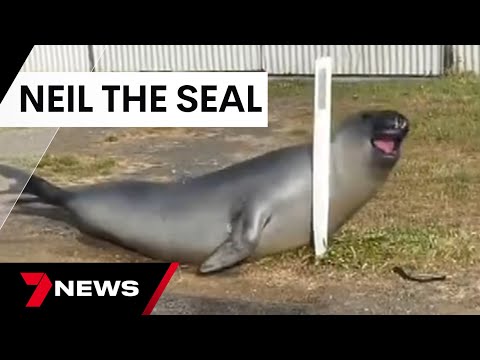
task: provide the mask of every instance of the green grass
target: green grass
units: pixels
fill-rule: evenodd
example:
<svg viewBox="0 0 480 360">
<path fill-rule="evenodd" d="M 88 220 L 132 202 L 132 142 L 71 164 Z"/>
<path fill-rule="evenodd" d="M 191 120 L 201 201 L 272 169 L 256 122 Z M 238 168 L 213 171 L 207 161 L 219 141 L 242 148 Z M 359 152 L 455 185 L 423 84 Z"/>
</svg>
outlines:
<svg viewBox="0 0 480 360">
<path fill-rule="evenodd" d="M 110 158 L 106 159 L 95 157 L 82 157 L 74 155 L 55 156 L 46 154 L 37 167 L 37 173 L 42 176 L 46 176 L 64 180 L 110 175 L 116 167 L 116 161 Z"/>
<path fill-rule="evenodd" d="M 397 228 L 393 227 L 382 229 L 348 229 L 337 236 L 334 246 L 330 249 L 325 258 L 319 261 L 323 264 L 339 266 L 346 269 L 365 270 L 365 269 L 378 270 L 389 269 L 396 265 L 413 265 L 419 268 L 429 265 L 445 264 L 447 262 L 453 264 L 470 265 L 479 261 L 475 255 L 477 242 L 475 237 L 458 229 L 444 229 L 433 227 L 412 228 L 408 227 Z"/>
<path fill-rule="evenodd" d="M 362 209 L 333 237 L 326 257 L 318 262 L 314 260 L 312 248 L 305 248 L 265 260 L 264 265 L 298 266 L 322 272 L 329 268 L 349 270 L 382 271 L 396 265 L 414 265 L 419 268 L 467 267 L 479 262 L 480 256 L 480 79 L 472 74 L 460 74 L 438 79 L 398 80 L 351 82 L 334 82 L 332 92 L 333 121 L 337 122 L 350 113 L 365 109 L 391 108 L 404 113 L 411 121 L 411 132 L 404 148 L 403 157 L 390 179 L 378 195 Z M 270 82 L 269 91 L 271 109 L 278 107 L 285 108 L 291 121 L 288 125 L 288 133 L 293 136 L 311 136 L 313 82 L 297 80 L 291 81 L 279 80 Z"/>
<path fill-rule="evenodd" d="M 458 229 L 442 229 L 434 226 L 417 228 L 405 226 L 403 227 L 377 228 L 363 228 L 347 227 L 333 238 L 328 250 L 324 257 L 316 259 L 311 248 L 305 247 L 292 251 L 266 258 L 260 261 L 261 266 L 268 267 L 276 265 L 283 267 L 297 267 L 315 272 L 323 272 L 327 268 L 349 271 L 378 272 L 390 271 L 394 266 L 412 266 L 417 269 L 436 270 L 443 270 L 447 268 L 464 267 L 478 264 L 480 259 L 478 255 L 478 236 Z"/>
<path fill-rule="evenodd" d="M 431 143 L 472 140 L 473 150 L 479 150 L 480 126 L 480 82 L 476 76 L 469 74 L 462 75 L 452 75 L 439 79 L 369 81 L 348 83 L 342 82 L 335 82 L 333 86 L 333 114 L 335 119 L 341 118 L 352 110 L 360 108 L 379 108 L 388 107 L 400 110 L 412 119 L 414 139 L 427 141 Z M 300 80 L 282 81 L 271 81 L 269 87 L 269 98 L 275 100 L 288 98 L 307 99 L 313 98 L 313 82 Z"/>
</svg>

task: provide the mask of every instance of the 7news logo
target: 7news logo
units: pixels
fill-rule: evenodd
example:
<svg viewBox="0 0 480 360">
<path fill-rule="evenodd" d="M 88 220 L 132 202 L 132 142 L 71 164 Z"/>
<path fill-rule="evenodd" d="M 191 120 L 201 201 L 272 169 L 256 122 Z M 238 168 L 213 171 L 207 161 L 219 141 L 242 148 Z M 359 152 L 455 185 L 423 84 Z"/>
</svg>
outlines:
<svg viewBox="0 0 480 360">
<path fill-rule="evenodd" d="M 179 263 L 144 262 L 146 263 L 0 263 L 0 272 L 4 281 L 3 286 L 10 290 L 0 297 L 0 309 L 12 309 L 7 315 L 18 314 L 22 316 L 42 317 L 47 316 L 93 316 L 134 317 L 152 314 L 155 307 L 178 267 Z"/>
<path fill-rule="evenodd" d="M 54 296 L 59 297 L 65 295 L 70 297 L 75 296 L 80 297 L 93 296 L 94 293 L 101 297 L 106 295 L 115 297 L 119 294 L 128 297 L 136 297 L 139 293 L 138 282 L 133 280 L 119 281 L 118 280 L 113 282 L 109 280 L 104 281 L 92 280 L 69 280 L 66 284 L 62 281 L 56 280 L 52 282 L 46 273 L 40 272 L 22 272 L 21 275 L 27 285 L 37 286 L 25 306 L 28 307 L 40 307 L 52 288 L 54 288 Z"/>
</svg>

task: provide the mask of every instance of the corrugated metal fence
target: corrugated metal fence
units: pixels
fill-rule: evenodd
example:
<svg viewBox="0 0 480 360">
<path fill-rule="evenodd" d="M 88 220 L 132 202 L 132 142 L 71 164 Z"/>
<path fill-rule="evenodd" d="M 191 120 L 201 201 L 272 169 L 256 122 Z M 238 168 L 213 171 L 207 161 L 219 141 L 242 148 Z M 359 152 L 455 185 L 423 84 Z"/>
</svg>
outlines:
<svg viewBox="0 0 480 360">
<path fill-rule="evenodd" d="M 26 71 L 69 72 L 79 72 L 90 71 L 87 45 L 37 45 L 32 49 L 23 66 L 22 71 Z"/>
<path fill-rule="evenodd" d="M 96 71 L 256 71 L 265 70 L 272 75 L 312 75 L 314 62 L 317 57 L 326 55 L 332 56 L 334 63 L 334 75 L 353 76 L 440 76 L 450 69 L 460 71 L 472 71 L 480 74 L 480 45 L 36 45 L 23 66 L 21 71 L 62 71 L 79 72 L 90 71 L 94 66 Z"/>
<path fill-rule="evenodd" d="M 108 45 L 94 45 L 93 50 L 95 59 L 99 59 L 95 71 L 245 71 L 260 70 L 261 64 L 261 46 L 256 45 L 250 46 L 225 45 Z"/>
<path fill-rule="evenodd" d="M 270 45 L 265 47 L 264 67 L 267 71 L 274 74 L 311 75 L 314 71 L 314 62 L 317 57 L 326 55 L 332 57 L 334 65 L 333 73 L 337 75 L 371 75 L 382 76 L 401 75 L 420 76 L 441 75 L 443 71 L 443 50 L 441 45 Z"/>
</svg>

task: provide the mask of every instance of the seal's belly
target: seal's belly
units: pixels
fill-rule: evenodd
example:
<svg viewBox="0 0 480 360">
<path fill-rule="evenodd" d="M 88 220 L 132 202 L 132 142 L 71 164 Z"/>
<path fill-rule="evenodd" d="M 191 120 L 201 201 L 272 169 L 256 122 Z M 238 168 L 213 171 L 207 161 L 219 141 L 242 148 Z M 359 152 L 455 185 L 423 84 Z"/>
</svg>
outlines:
<svg viewBox="0 0 480 360">
<path fill-rule="evenodd" d="M 92 233 L 111 239 L 123 246 L 135 250 L 153 258 L 160 259 L 165 261 L 196 262 L 202 261 L 218 246 L 227 238 L 229 228 L 228 209 L 226 205 L 217 204 L 209 210 L 194 205 L 175 209 L 157 207 L 156 211 L 141 204 L 136 205 L 124 199 L 116 199 L 115 201 L 93 202 L 82 201 L 75 204 L 75 208 L 77 216 L 82 225 Z"/>
</svg>

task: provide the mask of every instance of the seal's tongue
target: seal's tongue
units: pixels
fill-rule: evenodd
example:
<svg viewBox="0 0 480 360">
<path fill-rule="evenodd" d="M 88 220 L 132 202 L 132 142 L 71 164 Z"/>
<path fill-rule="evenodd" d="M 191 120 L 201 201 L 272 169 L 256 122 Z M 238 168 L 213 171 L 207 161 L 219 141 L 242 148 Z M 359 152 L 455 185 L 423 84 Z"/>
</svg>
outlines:
<svg viewBox="0 0 480 360">
<path fill-rule="evenodd" d="M 387 139 L 378 139 L 374 141 L 375 146 L 384 152 L 384 153 L 389 154 L 393 153 L 395 148 L 395 144 L 393 140 Z"/>
</svg>

